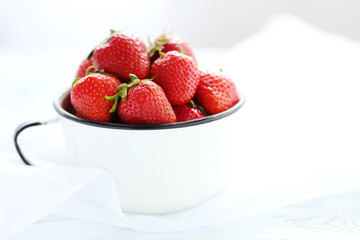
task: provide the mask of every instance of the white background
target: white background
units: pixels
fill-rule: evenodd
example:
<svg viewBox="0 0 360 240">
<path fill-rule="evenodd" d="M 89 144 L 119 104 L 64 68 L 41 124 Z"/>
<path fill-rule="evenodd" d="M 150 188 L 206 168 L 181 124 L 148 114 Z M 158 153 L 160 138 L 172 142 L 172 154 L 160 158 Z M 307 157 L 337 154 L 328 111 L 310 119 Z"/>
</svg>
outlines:
<svg viewBox="0 0 360 240">
<path fill-rule="evenodd" d="M 61 48 L 76 47 L 86 51 L 104 38 L 109 28 L 120 29 L 127 27 L 127 31 L 136 33 L 145 38 L 149 35 L 155 37 L 165 30 L 172 31 L 182 36 L 195 46 L 228 47 L 256 32 L 269 17 L 281 13 L 288 13 L 293 14 L 315 25 L 328 31 L 344 34 L 353 38 L 360 39 L 360 14 L 359 16 L 360 2 L 356 0 L 254 0 L 224 0 L 220 1 L 212 0 L 208 1 L 180 0 L 167 1 L 163 0 L 148 1 L 144 0 L 127 1 L 121 0 L 105 0 L 101 1 L 87 0 L 68 0 L 58 1 L 34 0 L 30 1 L 24 0 L 10 1 L 0 0 L 0 46 L 26 46 L 32 48 Z"/>
</svg>

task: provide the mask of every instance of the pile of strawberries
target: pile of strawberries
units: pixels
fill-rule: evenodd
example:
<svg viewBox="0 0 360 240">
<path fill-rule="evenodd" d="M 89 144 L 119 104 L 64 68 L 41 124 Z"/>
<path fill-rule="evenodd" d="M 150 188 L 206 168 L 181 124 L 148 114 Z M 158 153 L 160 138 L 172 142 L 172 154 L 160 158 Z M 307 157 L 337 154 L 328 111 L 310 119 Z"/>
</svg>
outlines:
<svg viewBox="0 0 360 240">
<path fill-rule="evenodd" d="M 70 93 L 71 102 L 78 117 L 96 121 L 108 122 L 116 119 L 120 122 L 130 124 L 160 124 L 187 121 L 219 113 L 232 107 L 240 100 L 234 83 L 220 72 L 216 73 L 203 72 L 198 69 L 197 61 L 191 48 L 188 43 L 178 36 L 163 35 L 158 38 L 147 48 L 143 41 L 137 36 L 119 32 L 111 31 L 111 36 L 98 45 L 80 65 Z"/>
</svg>

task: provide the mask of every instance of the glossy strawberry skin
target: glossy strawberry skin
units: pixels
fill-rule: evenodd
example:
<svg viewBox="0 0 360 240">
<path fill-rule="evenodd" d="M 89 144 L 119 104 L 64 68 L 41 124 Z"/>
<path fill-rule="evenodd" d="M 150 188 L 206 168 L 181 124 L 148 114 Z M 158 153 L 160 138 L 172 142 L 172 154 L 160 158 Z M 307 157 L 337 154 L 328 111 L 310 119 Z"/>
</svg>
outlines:
<svg viewBox="0 0 360 240">
<path fill-rule="evenodd" d="M 176 122 L 176 116 L 163 90 L 160 86 L 155 83 L 151 81 L 141 81 L 141 82 L 131 87 L 128 91 L 126 100 L 121 102 L 118 110 L 118 114 L 122 122 L 129 124 L 135 124 L 139 125 L 150 124 L 158 124 L 171 123 Z"/>
<path fill-rule="evenodd" d="M 121 33 L 114 33 L 108 40 L 107 42 L 96 47 L 93 53 L 94 65 L 97 70 L 104 70 L 104 71 L 115 75 L 121 79 L 126 80 L 126 81 L 130 79 L 129 76 L 130 73 L 134 74 L 140 78 L 138 79 L 143 79 L 148 77 L 150 68 L 150 61 L 145 44 L 138 36 L 125 34 Z"/>
<path fill-rule="evenodd" d="M 180 50 L 187 55 L 193 58 L 196 64 L 197 64 L 197 61 L 195 55 L 190 46 L 184 39 L 178 36 L 174 35 L 166 35 L 166 37 L 165 38 L 169 41 L 163 45 L 163 49 L 161 50 L 164 54 L 165 53 L 172 51 L 176 51 L 180 52 Z M 159 59 L 159 53 L 157 52 L 156 51 L 153 57 L 152 56 L 152 61 L 155 61 L 158 57 Z M 164 37 L 159 37 L 162 38 Z"/>
<path fill-rule="evenodd" d="M 96 121 L 107 122 L 110 120 L 111 116 L 110 110 L 114 104 L 114 100 L 109 101 L 104 97 L 114 95 L 116 89 L 121 83 L 118 79 L 112 76 L 107 75 L 98 73 L 92 73 L 83 78 L 76 82 L 71 90 L 70 96 L 71 102 L 73 106 L 77 113 L 76 115 L 86 119 Z"/>
<path fill-rule="evenodd" d="M 196 102 L 200 105 L 203 106 L 207 113 L 211 115 L 219 113 L 224 111 L 230 108 L 236 104 L 240 99 L 234 82 L 229 78 L 225 76 L 221 73 L 213 73 L 201 72 L 200 77 L 200 81 L 195 97 Z"/>
<path fill-rule="evenodd" d="M 173 109 L 176 115 L 177 121 L 178 122 L 182 122 L 197 119 L 205 117 L 205 116 L 199 109 L 185 105 L 180 105 L 182 106 L 174 106 Z"/>
<path fill-rule="evenodd" d="M 153 81 L 162 87 L 169 101 L 173 105 L 183 105 L 190 101 L 194 96 L 199 82 L 200 76 L 198 68 L 196 64 L 192 58 L 176 51 L 170 51 L 156 60 L 153 65 L 151 71 L 151 76 L 153 77 Z"/>
<path fill-rule="evenodd" d="M 93 65 L 93 58 L 87 59 L 87 58 L 83 60 L 80 65 L 76 74 L 75 78 L 80 78 L 85 77 L 87 68 Z M 93 70 L 89 71 L 91 72 L 95 71 Z"/>
</svg>

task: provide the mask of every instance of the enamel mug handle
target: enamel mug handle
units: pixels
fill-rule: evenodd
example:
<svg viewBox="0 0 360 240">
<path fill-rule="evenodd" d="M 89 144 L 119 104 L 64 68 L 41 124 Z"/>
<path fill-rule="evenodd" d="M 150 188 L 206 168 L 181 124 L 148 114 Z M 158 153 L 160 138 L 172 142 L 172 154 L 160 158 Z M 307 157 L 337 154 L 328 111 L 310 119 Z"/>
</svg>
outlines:
<svg viewBox="0 0 360 240">
<path fill-rule="evenodd" d="M 18 137 L 22 131 L 26 129 L 31 127 L 38 126 L 46 125 L 58 122 L 60 120 L 57 118 L 46 121 L 28 121 L 21 124 L 18 127 L 15 131 L 14 138 L 14 143 L 17 151 L 22 161 L 27 165 L 34 166 L 24 155 L 22 152 L 18 143 Z"/>
</svg>

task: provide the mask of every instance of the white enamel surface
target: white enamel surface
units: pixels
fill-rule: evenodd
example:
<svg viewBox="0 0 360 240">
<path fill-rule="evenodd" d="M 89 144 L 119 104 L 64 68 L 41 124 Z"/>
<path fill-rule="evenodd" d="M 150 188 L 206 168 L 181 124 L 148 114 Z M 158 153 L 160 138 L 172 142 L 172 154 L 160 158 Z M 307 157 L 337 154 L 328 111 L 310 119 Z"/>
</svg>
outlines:
<svg viewBox="0 0 360 240">
<path fill-rule="evenodd" d="M 231 145 L 227 141 L 229 133 L 226 126 L 229 118 L 242 111 L 240 110 L 232 115 L 216 121 L 190 127 L 156 130 L 124 130 L 90 126 L 61 118 L 66 142 L 73 164 L 77 166 L 85 166 L 98 167 L 110 171 L 116 182 L 122 211 L 129 212 L 151 214 L 167 213 L 186 209 L 201 203 L 220 191 L 224 187 L 227 162 L 231 153 L 227 146 Z"/>
</svg>

